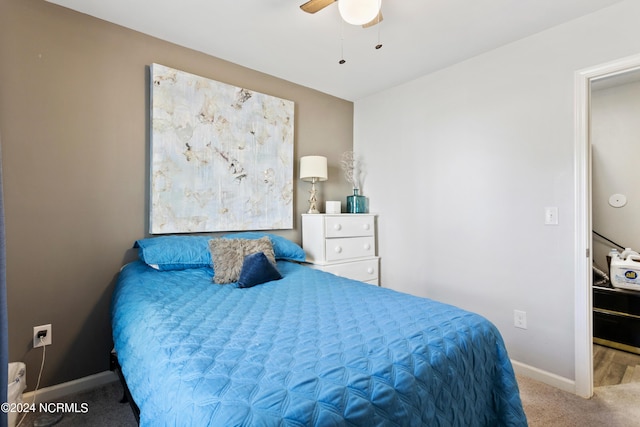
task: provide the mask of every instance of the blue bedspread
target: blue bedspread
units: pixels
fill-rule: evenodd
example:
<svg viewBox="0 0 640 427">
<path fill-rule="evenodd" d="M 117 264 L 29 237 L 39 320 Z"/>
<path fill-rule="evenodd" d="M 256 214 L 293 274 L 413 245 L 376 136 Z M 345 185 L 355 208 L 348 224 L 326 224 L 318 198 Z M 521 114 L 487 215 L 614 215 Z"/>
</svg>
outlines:
<svg viewBox="0 0 640 427">
<path fill-rule="evenodd" d="M 448 305 L 341 278 L 290 262 L 277 262 L 284 279 L 245 289 L 211 283 L 212 269 L 206 268 L 159 272 L 138 261 L 126 266 L 120 274 L 112 305 L 113 335 L 118 358 L 131 393 L 141 412 L 142 426 L 339 426 L 527 426 L 512 368 L 499 331 L 483 317 Z"/>
</svg>

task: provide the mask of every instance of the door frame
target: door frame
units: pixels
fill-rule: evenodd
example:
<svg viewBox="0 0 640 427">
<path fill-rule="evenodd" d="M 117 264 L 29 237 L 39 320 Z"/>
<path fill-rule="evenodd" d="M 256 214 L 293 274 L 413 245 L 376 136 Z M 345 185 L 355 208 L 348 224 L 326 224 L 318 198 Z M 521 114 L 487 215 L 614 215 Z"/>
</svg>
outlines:
<svg viewBox="0 0 640 427">
<path fill-rule="evenodd" d="M 575 176 L 575 261 L 575 311 L 574 315 L 575 327 L 575 394 L 588 399 L 593 395 L 593 372 L 592 286 L 592 185 L 590 123 L 591 97 L 591 81 L 602 78 L 609 77 L 640 69 L 640 54 L 637 54 L 575 72 L 575 154 L 574 158 Z"/>
</svg>

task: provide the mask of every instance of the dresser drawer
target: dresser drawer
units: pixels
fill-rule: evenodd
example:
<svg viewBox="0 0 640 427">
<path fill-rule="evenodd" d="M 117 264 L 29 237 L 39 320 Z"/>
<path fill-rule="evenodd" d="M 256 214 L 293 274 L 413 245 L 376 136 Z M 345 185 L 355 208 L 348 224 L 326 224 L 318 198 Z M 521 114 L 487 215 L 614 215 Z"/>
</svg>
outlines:
<svg viewBox="0 0 640 427">
<path fill-rule="evenodd" d="M 365 236 L 373 236 L 375 228 L 374 220 L 374 216 L 370 215 L 337 215 L 335 216 L 327 216 L 325 219 L 325 236 L 328 238 Z"/>
<path fill-rule="evenodd" d="M 337 275 L 379 286 L 379 257 L 377 257 L 376 236 L 376 228 L 377 224 L 376 215 L 370 214 L 302 214 L 302 245 L 306 254 L 306 260 L 310 267 L 330 272 Z"/>
<path fill-rule="evenodd" d="M 376 258 L 350 262 L 330 264 L 321 266 L 317 265 L 312 266 L 312 268 L 316 268 L 340 276 L 376 285 L 378 285 L 379 264 L 377 256 Z"/>
<path fill-rule="evenodd" d="M 332 239 L 327 239 L 325 242 L 325 248 L 326 260 L 329 262 L 358 258 L 370 257 L 375 256 L 375 239 L 372 235 L 367 237 L 338 238 Z"/>
</svg>

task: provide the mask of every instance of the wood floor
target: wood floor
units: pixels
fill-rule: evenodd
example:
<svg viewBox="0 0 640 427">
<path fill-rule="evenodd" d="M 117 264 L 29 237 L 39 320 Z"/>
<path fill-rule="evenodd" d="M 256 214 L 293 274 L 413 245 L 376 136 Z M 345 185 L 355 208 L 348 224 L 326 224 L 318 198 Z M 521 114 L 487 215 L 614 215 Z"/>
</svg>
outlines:
<svg viewBox="0 0 640 427">
<path fill-rule="evenodd" d="M 621 384 L 631 382 L 640 382 L 640 355 L 627 352 L 595 344 L 593 348 L 594 364 L 594 387 Z"/>
</svg>

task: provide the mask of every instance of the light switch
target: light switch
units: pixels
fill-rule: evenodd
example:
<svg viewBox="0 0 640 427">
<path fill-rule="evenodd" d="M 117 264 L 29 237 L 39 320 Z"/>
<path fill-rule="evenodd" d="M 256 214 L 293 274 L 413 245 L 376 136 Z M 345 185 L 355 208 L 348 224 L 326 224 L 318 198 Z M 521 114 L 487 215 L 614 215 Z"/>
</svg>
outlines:
<svg viewBox="0 0 640 427">
<path fill-rule="evenodd" d="M 558 207 L 545 207 L 545 225 L 558 225 Z"/>
</svg>

